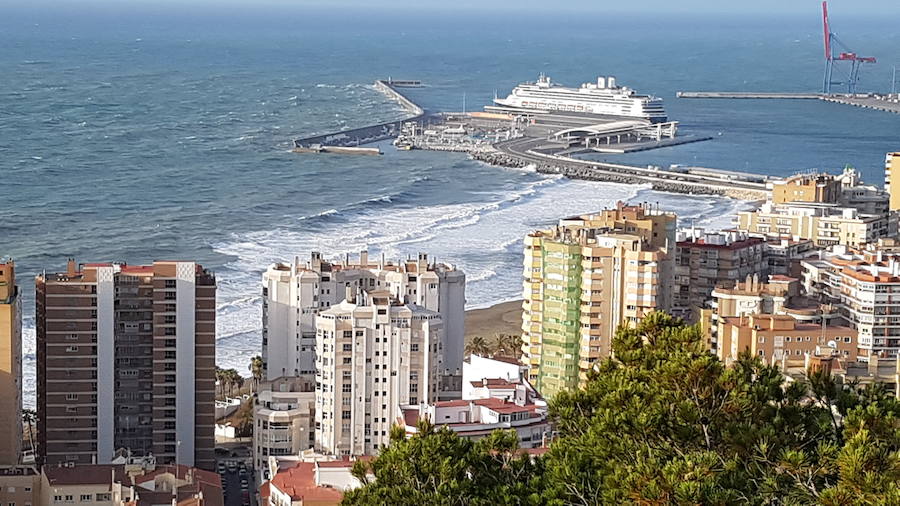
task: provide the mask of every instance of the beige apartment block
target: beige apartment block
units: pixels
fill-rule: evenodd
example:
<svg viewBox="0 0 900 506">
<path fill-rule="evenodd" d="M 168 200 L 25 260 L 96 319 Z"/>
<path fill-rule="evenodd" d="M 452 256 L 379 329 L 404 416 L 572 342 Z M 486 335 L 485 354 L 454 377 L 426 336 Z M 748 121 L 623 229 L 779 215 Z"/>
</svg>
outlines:
<svg viewBox="0 0 900 506">
<path fill-rule="evenodd" d="M 0 260 L 0 466 L 14 466 L 20 462 L 23 435 L 22 424 L 22 322 L 21 299 L 15 276 L 15 263 L 11 260 Z"/>
<path fill-rule="evenodd" d="M 855 362 L 857 357 L 857 331 L 845 325 L 819 324 L 802 322 L 787 314 L 754 314 L 749 316 L 727 317 L 719 319 L 718 339 L 719 343 L 718 356 L 728 364 L 736 360 L 741 352 L 748 352 L 769 364 L 775 364 L 785 360 L 792 361 L 803 361 L 806 355 L 825 356 L 832 356 L 847 362 Z"/>
<path fill-rule="evenodd" d="M 442 365 L 443 321 L 440 313 L 415 305 L 401 302 L 395 295 L 383 290 L 367 291 L 348 288 L 345 300 L 319 313 L 316 322 L 316 358 L 317 362 L 315 428 L 315 451 L 333 455 L 374 455 L 389 442 L 390 430 L 395 421 L 398 405 L 428 403 L 438 399 Z"/>
<path fill-rule="evenodd" d="M 7 506 L 37 506 L 41 504 L 41 476 L 37 469 L 32 466 L 16 465 L 18 466 L 0 466 L 0 504 Z"/>
<path fill-rule="evenodd" d="M 897 180 L 900 179 L 900 152 L 891 152 L 886 154 L 885 165 L 885 189 L 889 195 L 889 207 L 890 211 L 900 211 L 900 181 Z"/>
<path fill-rule="evenodd" d="M 118 450 L 128 450 L 137 456 L 154 456 L 161 463 L 175 462 L 210 469 L 214 468 L 215 323 L 216 281 L 214 275 L 194 262 L 161 261 L 139 266 L 111 263 L 76 264 L 70 259 L 65 272 L 40 274 L 36 279 L 38 459 L 43 465 L 109 463 Z"/>
<path fill-rule="evenodd" d="M 598 361 L 610 355 L 612 337 L 620 325 L 635 326 L 648 312 L 671 309 L 671 288 L 674 274 L 672 253 L 675 245 L 675 215 L 660 212 L 644 205 L 630 206 L 619 203 L 616 208 L 595 214 L 563 219 L 552 229 L 532 232 L 525 237 L 523 299 L 523 362 L 529 366 L 529 379 L 544 396 L 551 397 L 563 390 L 577 387 Z"/>
<path fill-rule="evenodd" d="M 794 203 L 782 205 L 775 205 L 771 202 L 767 202 L 757 211 L 743 211 L 738 213 L 737 228 L 751 234 L 772 237 L 799 239 L 809 239 L 818 247 L 824 247 L 840 244 L 856 247 L 888 236 L 891 230 L 896 230 L 896 219 L 886 214 L 860 214 L 855 208 L 841 207 L 835 204 L 811 203 Z"/>
</svg>

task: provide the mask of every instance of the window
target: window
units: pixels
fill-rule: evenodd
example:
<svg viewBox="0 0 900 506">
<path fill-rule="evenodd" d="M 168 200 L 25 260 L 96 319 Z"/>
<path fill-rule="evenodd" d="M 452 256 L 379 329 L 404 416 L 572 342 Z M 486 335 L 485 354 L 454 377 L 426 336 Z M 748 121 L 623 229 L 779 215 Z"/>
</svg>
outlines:
<svg viewBox="0 0 900 506">
<path fill-rule="evenodd" d="M 77 394 L 69 393 L 67 394 L 66 395 L 66 400 L 78 400 L 78 396 Z"/>
<path fill-rule="evenodd" d="M 352 343 L 346 343 L 342 345 L 342 351 L 345 352 L 351 352 L 352 350 Z"/>
<path fill-rule="evenodd" d="M 61 502 L 62 500 L 62 496 L 60 495 L 55 495 L 54 498 L 54 502 Z"/>
<path fill-rule="evenodd" d="M 412 352 L 418 352 L 419 350 L 419 348 L 418 343 L 412 343 L 410 348 Z"/>
<path fill-rule="evenodd" d="M 77 352 L 79 349 L 79 347 L 77 346 L 69 346 L 66 348 L 66 352 Z"/>
<path fill-rule="evenodd" d="M 65 501 L 68 502 L 73 502 L 74 500 L 74 496 L 72 495 L 65 495 Z"/>
<path fill-rule="evenodd" d="M 82 494 L 80 497 L 80 501 L 83 502 L 87 502 L 92 501 L 92 495 L 90 494 Z"/>
<path fill-rule="evenodd" d="M 763 336 L 758 336 L 758 343 L 765 343 L 765 337 Z"/>
<path fill-rule="evenodd" d="M 351 417 L 351 411 L 347 410 L 343 411 L 342 412 L 342 419 L 350 419 Z"/>
</svg>

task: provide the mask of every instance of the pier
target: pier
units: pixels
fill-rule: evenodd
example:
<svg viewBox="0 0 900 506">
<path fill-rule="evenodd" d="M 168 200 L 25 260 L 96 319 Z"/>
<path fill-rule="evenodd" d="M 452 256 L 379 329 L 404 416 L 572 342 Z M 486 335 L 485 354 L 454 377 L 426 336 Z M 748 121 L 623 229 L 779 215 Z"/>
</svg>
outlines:
<svg viewBox="0 0 900 506">
<path fill-rule="evenodd" d="M 403 119 L 318 135 L 294 139 L 293 144 L 294 148 L 306 150 L 318 150 L 325 147 L 340 147 L 359 146 L 397 137 L 400 133 L 401 125 L 407 122 L 422 122 L 426 116 L 426 112 L 396 88 L 421 86 L 421 82 L 409 80 L 398 81 L 389 79 L 375 81 L 375 89 L 401 104 L 405 110 L 409 111 L 410 116 Z"/>
<path fill-rule="evenodd" d="M 900 96 L 896 95 L 866 94 L 838 94 L 804 93 L 758 92 L 680 91 L 675 94 L 679 98 L 704 99 L 790 99 L 819 100 L 832 103 L 848 105 L 886 112 L 900 114 Z"/>
</svg>

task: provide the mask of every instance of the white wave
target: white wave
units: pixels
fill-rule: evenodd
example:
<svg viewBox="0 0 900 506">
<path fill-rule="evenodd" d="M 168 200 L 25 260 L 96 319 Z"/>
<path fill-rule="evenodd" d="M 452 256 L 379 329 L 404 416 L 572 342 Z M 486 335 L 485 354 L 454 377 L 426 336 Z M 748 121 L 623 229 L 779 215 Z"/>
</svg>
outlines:
<svg viewBox="0 0 900 506">
<path fill-rule="evenodd" d="M 331 84 L 319 83 L 314 86 L 317 88 L 325 88 L 332 89 L 337 87 L 338 86 Z"/>
</svg>

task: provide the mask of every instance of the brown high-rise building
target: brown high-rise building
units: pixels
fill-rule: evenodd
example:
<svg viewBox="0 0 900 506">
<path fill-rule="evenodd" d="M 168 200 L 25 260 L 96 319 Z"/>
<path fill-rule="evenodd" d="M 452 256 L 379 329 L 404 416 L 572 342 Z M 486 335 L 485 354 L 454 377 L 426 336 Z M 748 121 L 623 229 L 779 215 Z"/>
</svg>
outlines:
<svg viewBox="0 0 900 506">
<path fill-rule="evenodd" d="M 133 455 L 153 454 L 160 463 L 174 462 L 211 470 L 214 464 L 215 326 L 215 275 L 193 262 L 160 261 L 144 266 L 106 263 L 77 265 L 70 259 L 66 272 L 36 277 L 36 309 L 39 440 L 38 454 L 42 464 L 73 463 L 108 463 L 119 449 L 129 449 Z"/>
<path fill-rule="evenodd" d="M 21 351 L 21 305 L 18 288 L 15 279 L 15 266 L 12 260 L 0 260 L 0 465 L 9 466 L 18 464 L 21 450 L 22 438 Z"/>
</svg>

